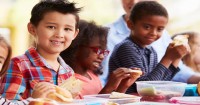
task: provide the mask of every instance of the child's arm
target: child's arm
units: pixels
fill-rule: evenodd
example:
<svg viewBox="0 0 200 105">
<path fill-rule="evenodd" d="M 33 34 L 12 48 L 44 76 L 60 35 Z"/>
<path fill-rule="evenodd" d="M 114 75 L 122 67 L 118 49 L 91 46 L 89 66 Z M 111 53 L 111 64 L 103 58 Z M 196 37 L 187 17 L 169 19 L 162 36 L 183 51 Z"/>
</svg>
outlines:
<svg viewBox="0 0 200 105">
<path fill-rule="evenodd" d="M 175 67 L 177 68 L 179 63 L 183 56 L 185 56 L 189 51 L 190 53 L 190 50 L 189 45 L 184 45 L 174 46 L 174 45 L 172 42 L 168 47 L 166 52 L 160 63 L 162 64 L 167 68 L 169 68 L 170 64 L 171 64 Z"/>
</svg>

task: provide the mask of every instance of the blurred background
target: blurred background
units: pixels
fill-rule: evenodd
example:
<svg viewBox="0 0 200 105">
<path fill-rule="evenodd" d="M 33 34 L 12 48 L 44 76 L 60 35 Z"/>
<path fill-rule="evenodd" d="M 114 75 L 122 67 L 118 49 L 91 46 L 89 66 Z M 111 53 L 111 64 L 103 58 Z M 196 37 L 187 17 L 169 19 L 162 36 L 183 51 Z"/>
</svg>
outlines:
<svg viewBox="0 0 200 105">
<path fill-rule="evenodd" d="M 22 54 L 26 51 L 30 44 L 31 39 L 30 35 L 27 30 L 27 23 L 29 22 L 31 10 L 32 8 L 39 0 L 0 0 L 0 34 L 1 34 L 6 37 L 6 39 L 10 42 L 13 49 L 13 56 L 16 56 Z M 177 33 L 185 31 L 193 31 L 200 32 L 200 0 L 159 0 L 160 3 L 164 5 L 167 9 L 169 13 L 170 20 L 167 29 L 171 35 Z M 121 0 L 68 0 L 76 2 L 78 7 L 83 7 L 83 9 L 80 14 L 80 18 L 87 20 L 93 20 L 98 23 L 97 24 L 101 25 L 105 25 L 110 23 L 114 21 L 120 17 L 124 12 L 121 5 Z"/>
</svg>

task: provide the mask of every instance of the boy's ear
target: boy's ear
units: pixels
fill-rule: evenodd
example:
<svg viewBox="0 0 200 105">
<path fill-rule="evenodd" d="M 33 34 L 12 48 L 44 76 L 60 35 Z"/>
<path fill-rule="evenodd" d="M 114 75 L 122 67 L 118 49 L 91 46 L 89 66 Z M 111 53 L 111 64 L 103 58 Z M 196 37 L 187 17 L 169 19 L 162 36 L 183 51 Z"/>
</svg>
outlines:
<svg viewBox="0 0 200 105">
<path fill-rule="evenodd" d="M 76 29 L 73 40 L 75 39 L 79 32 L 79 29 Z"/>
<path fill-rule="evenodd" d="M 134 30 L 134 25 L 132 21 L 130 20 L 127 21 L 127 26 L 128 26 L 130 30 Z"/>
<path fill-rule="evenodd" d="M 27 25 L 28 30 L 31 35 L 35 35 L 35 28 L 33 24 L 29 22 Z"/>
</svg>

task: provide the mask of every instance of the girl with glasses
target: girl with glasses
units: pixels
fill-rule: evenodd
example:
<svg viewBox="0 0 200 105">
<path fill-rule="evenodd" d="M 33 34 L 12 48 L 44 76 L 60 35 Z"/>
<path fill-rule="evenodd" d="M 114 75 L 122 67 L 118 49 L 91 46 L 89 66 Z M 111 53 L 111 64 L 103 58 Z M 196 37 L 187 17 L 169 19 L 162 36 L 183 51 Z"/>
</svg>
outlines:
<svg viewBox="0 0 200 105">
<path fill-rule="evenodd" d="M 99 94 L 111 93 L 112 91 L 125 92 L 128 87 L 132 84 L 134 83 L 137 78 L 133 78 L 130 76 L 131 72 L 130 69 L 126 68 L 119 68 L 109 76 L 109 79 L 107 83 L 104 88 L 103 88 L 100 80 L 98 76 L 99 75 L 103 73 L 101 64 L 103 60 L 109 53 L 110 52 L 106 49 L 107 37 L 108 29 L 104 27 L 96 25 L 94 22 L 87 22 L 82 20 L 79 24 L 79 33 L 68 49 L 64 50 L 61 54 L 61 56 L 67 64 L 69 64 L 73 69 L 75 73 L 75 77 L 83 82 L 83 86 L 82 88 L 81 95 L 85 95 L 96 94 L 101 93 Z"/>
</svg>

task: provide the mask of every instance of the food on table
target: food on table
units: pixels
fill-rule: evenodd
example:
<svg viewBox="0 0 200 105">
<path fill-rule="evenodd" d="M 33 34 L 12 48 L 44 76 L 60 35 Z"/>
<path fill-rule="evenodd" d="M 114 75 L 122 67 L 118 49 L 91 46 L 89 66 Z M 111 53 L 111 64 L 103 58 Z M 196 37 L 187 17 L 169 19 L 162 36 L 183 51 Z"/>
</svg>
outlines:
<svg viewBox="0 0 200 105">
<path fill-rule="evenodd" d="M 61 103 L 69 103 L 73 101 L 72 95 L 69 91 L 57 86 L 56 86 L 55 90 L 56 88 L 56 93 L 51 93 L 47 95 L 47 98 L 54 100 Z"/>
<path fill-rule="evenodd" d="M 131 95 L 117 92 L 112 92 L 110 96 L 109 97 L 110 99 L 114 99 L 125 98 L 134 98 L 139 96 L 137 96 Z"/>
<path fill-rule="evenodd" d="M 170 99 L 172 97 L 178 97 L 182 96 L 181 93 L 172 91 L 157 90 L 156 91 L 155 87 L 151 86 L 153 87 L 142 88 L 139 92 L 141 96 L 153 97 L 161 99 Z"/>
<path fill-rule="evenodd" d="M 153 96 L 157 94 L 155 87 L 151 86 L 153 87 L 141 88 L 143 89 L 139 90 L 140 95 L 143 96 Z"/>
<path fill-rule="evenodd" d="M 188 39 L 189 35 L 179 35 L 173 38 L 173 42 L 171 42 L 175 44 L 175 46 L 176 46 L 184 44 L 187 44 L 188 43 Z"/>
<path fill-rule="evenodd" d="M 72 96 L 75 97 L 79 94 L 82 89 L 82 82 L 78 79 L 77 79 L 73 76 L 70 77 L 70 78 L 66 80 L 60 85 L 58 86 L 60 87 L 66 90 L 67 90 L 72 93 Z"/>
<path fill-rule="evenodd" d="M 56 105 L 55 102 L 55 101 L 50 100 L 52 99 L 42 98 L 36 98 L 38 99 L 34 99 L 27 105 Z"/>
<path fill-rule="evenodd" d="M 105 105 L 120 105 L 117 103 L 113 102 L 109 102 Z"/>
<path fill-rule="evenodd" d="M 142 75 L 142 71 L 139 69 L 135 70 L 133 69 L 129 69 L 131 73 L 130 72 L 131 77 L 136 78 L 140 77 Z"/>
</svg>

